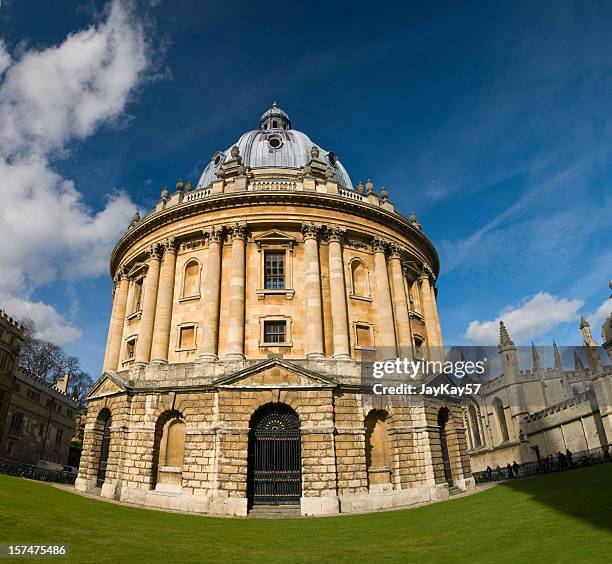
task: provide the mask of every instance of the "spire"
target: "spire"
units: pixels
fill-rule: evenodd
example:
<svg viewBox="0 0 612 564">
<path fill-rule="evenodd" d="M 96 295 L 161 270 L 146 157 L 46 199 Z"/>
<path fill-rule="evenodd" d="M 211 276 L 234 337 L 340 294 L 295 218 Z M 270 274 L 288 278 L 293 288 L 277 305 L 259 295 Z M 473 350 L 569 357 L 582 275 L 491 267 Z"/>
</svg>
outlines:
<svg viewBox="0 0 612 564">
<path fill-rule="evenodd" d="M 554 362 L 555 368 L 556 368 L 562 371 L 563 370 L 560 352 L 558 347 L 555 341 L 553 339 L 553 344 Z"/>
<path fill-rule="evenodd" d="M 573 351 L 574 355 L 574 361 L 575 369 L 580 371 L 584 371 L 584 366 L 582 362 L 581 358 L 576 348 L 574 347 Z"/>
<path fill-rule="evenodd" d="M 586 319 L 581 315 L 580 329 L 583 337 L 583 342 L 584 346 L 588 348 L 593 347 L 598 347 L 592 336 L 590 325 Z"/>
<path fill-rule="evenodd" d="M 507 330 L 505 326 L 503 321 L 500 321 L 500 338 L 499 347 L 508 346 L 514 346 L 513 342 L 510 338 Z"/>
<path fill-rule="evenodd" d="M 532 369 L 534 372 L 543 370 L 542 369 L 542 367 L 540 358 L 539 353 L 533 341 L 532 341 L 531 345 L 532 359 Z"/>
</svg>

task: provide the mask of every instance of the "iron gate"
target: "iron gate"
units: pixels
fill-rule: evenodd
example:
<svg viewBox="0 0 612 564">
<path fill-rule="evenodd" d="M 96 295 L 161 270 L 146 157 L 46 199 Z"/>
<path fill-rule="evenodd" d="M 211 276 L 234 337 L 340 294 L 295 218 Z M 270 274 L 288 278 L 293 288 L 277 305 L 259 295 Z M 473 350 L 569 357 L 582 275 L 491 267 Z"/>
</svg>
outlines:
<svg viewBox="0 0 612 564">
<path fill-rule="evenodd" d="M 301 495 L 301 448 L 299 420 L 296 414 L 284 406 L 276 405 L 266 409 L 253 421 L 249 437 L 249 456 L 248 489 L 249 504 L 284 505 L 299 504 Z"/>
<path fill-rule="evenodd" d="M 110 417 L 105 421 L 100 451 L 100 455 L 97 479 L 97 487 L 101 487 L 105 480 L 110 445 L 111 431 L 110 432 L 111 424 L 111 419 Z"/>
</svg>

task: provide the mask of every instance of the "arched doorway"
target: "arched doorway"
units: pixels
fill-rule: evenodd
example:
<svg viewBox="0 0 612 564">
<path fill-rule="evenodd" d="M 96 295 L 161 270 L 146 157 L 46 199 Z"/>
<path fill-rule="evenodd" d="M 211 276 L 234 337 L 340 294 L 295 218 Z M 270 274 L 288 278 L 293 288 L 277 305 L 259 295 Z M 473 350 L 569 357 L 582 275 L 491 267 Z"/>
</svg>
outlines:
<svg viewBox="0 0 612 564">
<path fill-rule="evenodd" d="M 453 480 L 446 432 L 446 428 L 449 418 L 449 412 L 447 408 L 440 408 L 438 415 L 438 422 L 440 438 L 440 442 L 442 454 L 445 480 L 449 487 L 453 486 Z"/>
<path fill-rule="evenodd" d="M 96 485 L 101 488 L 104 483 L 106 476 L 107 466 L 110 447 L 112 418 L 110 412 L 107 410 L 103 410 L 98 417 L 97 423 L 101 428 L 102 437 L 101 438 L 99 459 Z"/>
<path fill-rule="evenodd" d="M 299 504 L 301 495 L 301 447 L 299 418 L 293 410 L 284 404 L 268 404 L 258 409 L 251 419 L 249 436 L 247 490 L 249 505 L 284 505 Z"/>
</svg>

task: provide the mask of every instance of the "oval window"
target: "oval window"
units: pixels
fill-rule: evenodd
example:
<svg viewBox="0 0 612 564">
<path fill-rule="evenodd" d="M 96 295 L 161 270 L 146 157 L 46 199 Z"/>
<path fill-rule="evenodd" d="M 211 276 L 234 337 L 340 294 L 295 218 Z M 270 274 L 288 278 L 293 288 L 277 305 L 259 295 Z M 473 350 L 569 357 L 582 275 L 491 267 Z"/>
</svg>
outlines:
<svg viewBox="0 0 612 564">
<path fill-rule="evenodd" d="M 269 146 L 273 149 L 278 149 L 282 144 L 282 143 L 281 139 L 277 137 L 273 137 L 268 140 L 268 142 Z"/>
</svg>

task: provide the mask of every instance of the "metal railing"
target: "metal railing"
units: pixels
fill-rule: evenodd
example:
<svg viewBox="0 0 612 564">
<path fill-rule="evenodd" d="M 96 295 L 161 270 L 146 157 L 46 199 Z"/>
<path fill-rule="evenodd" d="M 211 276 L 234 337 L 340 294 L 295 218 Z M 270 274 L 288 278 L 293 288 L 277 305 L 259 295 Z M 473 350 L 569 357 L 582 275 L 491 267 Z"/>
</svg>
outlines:
<svg viewBox="0 0 612 564">
<path fill-rule="evenodd" d="M 482 483 L 498 481 L 502 481 L 515 478 L 521 478 L 557 472 L 573 470 L 590 466 L 612 462 L 612 445 L 610 444 L 598 448 L 571 453 L 571 457 L 567 457 L 564 452 L 562 456 L 554 455 L 551 459 L 544 457 L 537 461 L 531 461 L 517 465 L 519 470 L 512 469 L 512 475 L 509 475 L 509 471 L 506 466 L 499 468 L 493 468 L 490 472 L 486 470 L 472 473 L 476 483 Z"/>
<path fill-rule="evenodd" d="M 77 476 L 74 473 L 61 470 L 56 470 L 48 469 L 15 461 L 0 458 L 0 474 L 4 474 L 12 476 L 41 481 L 62 483 L 69 484 L 74 484 Z"/>
</svg>

